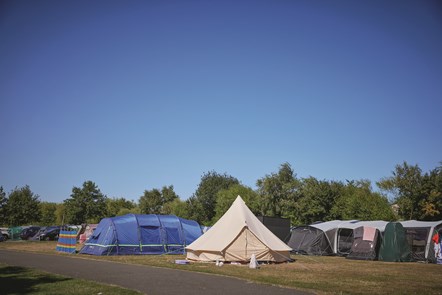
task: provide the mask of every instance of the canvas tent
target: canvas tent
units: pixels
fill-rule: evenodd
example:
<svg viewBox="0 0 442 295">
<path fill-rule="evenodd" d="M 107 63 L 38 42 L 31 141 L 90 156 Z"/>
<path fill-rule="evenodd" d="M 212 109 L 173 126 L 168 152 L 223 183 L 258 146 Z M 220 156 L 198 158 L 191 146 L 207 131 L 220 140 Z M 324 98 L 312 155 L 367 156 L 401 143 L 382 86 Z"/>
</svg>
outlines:
<svg viewBox="0 0 442 295">
<path fill-rule="evenodd" d="M 179 253 L 184 255 L 184 247 L 202 235 L 200 225 L 195 221 L 183 219 L 172 215 L 149 215 L 127 214 L 128 215 L 102 219 L 92 235 L 86 242 L 80 252 L 81 254 L 104 255 L 123 255 Z"/>
<path fill-rule="evenodd" d="M 304 226 L 298 226 L 293 228 L 291 234 L 290 238 L 287 244 L 293 249 L 292 252 L 296 254 L 311 255 L 318 255 L 322 256 L 327 255 L 333 255 L 333 251 L 328 237 L 324 231 L 320 229 L 310 225 Z"/>
<path fill-rule="evenodd" d="M 382 241 L 379 253 L 379 260 L 391 262 L 407 262 L 412 261 L 411 249 L 408 240 L 407 242 L 406 231 L 400 222 L 391 222 L 387 224 L 384 232 Z"/>
<path fill-rule="evenodd" d="M 219 219 L 213 227 L 193 243 L 186 247 L 188 260 L 201 261 L 211 261 L 248 262 L 254 254 L 258 261 L 271 261 L 278 262 L 289 261 L 291 248 L 289 247 L 277 237 L 257 219 L 246 205 L 240 196 L 238 196 L 226 213 Z"/>
<path fill-rule="evenodd" d="M 346 257 L 347 259 L 368 260 L 377 260 L 378 258 L 379 249 L 381 244 L 381 235 L 380 230 L 374 227 L 366 226 L 361 226 L 353 229 L 353 236 L 354 240 L 349 253 Z"/>
<path fill-rule="evenodd" d="M 433 235 L 437 232 L 442 230 L 442 221 L 422 221 L 410 220 L 401 222 L 402 226 L 406 229 L 406 233 L 409 244 L 410 242 L 412 253 L 413 259 L 417 261 L 426 261 L 435 263 L 436 261 L 434 250 L 434 244 L 431 239 Z"/>
</svg>

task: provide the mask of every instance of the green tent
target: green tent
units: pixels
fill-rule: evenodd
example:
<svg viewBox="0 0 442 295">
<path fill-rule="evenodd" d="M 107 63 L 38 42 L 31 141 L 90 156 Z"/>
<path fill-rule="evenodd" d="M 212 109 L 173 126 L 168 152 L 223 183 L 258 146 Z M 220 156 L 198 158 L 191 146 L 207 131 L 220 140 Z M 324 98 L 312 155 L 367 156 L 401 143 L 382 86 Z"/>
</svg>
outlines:
<svg viewBox="0 0 442 295">
<path fill-rule="evenodd" d="M 8 230 L 9 234 L 9 238 L 12 240 L 20 240 L 20 235 L 23 229 L 23 227 L 19 226 L 15 226 L 17 227 L 10 227 Z"/>
<path fill-rule="evenodd" d="M 400 222 L 391 222 L 386 225 L 382 242 L 379 253 L 379 260 L 391 262 L 408 262 L 412 261 L 412 251 L 407 239 L 406 231 Z"/>
</svg>

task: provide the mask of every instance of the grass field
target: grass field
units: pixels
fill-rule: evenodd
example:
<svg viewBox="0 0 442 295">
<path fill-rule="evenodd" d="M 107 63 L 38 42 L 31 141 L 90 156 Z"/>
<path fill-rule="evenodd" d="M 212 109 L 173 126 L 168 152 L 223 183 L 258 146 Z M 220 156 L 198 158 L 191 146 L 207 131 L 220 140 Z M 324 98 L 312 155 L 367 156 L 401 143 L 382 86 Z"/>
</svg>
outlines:
<svg viewBox="0 0 442 295">
<path fill-rule="evenodd" d="M 85 259 L 95 259 L 171 268 L 231 276 L 262 283 L 296 288 L 320 294 L 442 294 L 441 282 L 442 276 L 442 265 L 419 263 L 391 263 L 376 261 L 365 261 L 351 260 L 339 257 L 293 256 L 295 261 L 290 263 L 261 265 L 259 270 L 250 269 L 245 265 L 240 266 L 226 264 L 221 267 L 217 267 L 212 263 L 193 263 L 186 265 L 179 265 L 172 263 L 177 259 L 185 259 L 184 255 L 161 255 L 125 256 L 108 256 L 102 257 L 74 254 L 70 254 Z M 15 242 L 9 241 L 0 243 L 0 248 L 22 251 L 30 251 L 60 255 L 70 255 L 63 253 L 55 252 L 55 242 Z"/>
<path fill-rule="evenodd" d="M 142 293 L 119 287 L 96 283 L 91 281 L 77 279 L 51 274 L 36 270 L 27 268 L 5 265 L 0 263 L 0 293 L 3 294 L 59 294 L 67 295 L 90 294 L 123 295 L 138 295 Z"/>
</svg>

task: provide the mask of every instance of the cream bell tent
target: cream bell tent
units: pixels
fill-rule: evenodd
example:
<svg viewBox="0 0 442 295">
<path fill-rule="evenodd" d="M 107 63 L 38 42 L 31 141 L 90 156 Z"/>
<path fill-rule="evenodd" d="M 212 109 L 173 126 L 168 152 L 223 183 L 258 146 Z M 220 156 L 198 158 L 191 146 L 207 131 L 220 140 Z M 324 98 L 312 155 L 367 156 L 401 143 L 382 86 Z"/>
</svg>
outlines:
<svg viewBox="0 0 442 295">
<path fill-rule="evenodd" d="M 238 196 L 226 213 L 222 216 L 214 226 L 199 238 L 186 247 L 188 260 L 201 261 L 210 261 L 249 262 L 253 253 L 258 261 L 269 261 L 280 262 L 289 261 L 291 248 L 274 235 L 270 230 L 266 228 L 250 210 L 240 196 Z"/>
</svg>

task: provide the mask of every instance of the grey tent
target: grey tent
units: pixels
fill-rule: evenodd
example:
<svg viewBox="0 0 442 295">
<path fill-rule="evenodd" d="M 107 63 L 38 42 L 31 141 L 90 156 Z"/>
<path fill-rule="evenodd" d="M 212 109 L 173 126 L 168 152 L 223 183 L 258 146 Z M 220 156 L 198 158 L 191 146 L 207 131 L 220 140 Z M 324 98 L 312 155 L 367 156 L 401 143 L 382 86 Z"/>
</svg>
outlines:
<svg viewBox="0 0 442 295">
<path fill-rule="evenodd" d="M 380 230 L 374 227 L 365 226 L 361 226 L 353 230 L 353 235 L 354 239 L 349 253 L 346 257 L 347 259 L 368 260 L 378 260 L 378 254 L 381 243 L 381 235 Z"/>
<path fill-rule="evenodd" d="M 293 248 L 292 252 L 296 254 L 311 255 L 333 255 L 332 248 L 329 239 L 324 231 L 320 229 L 313 226 L 305 225 L 307 226 L 300 226 L 293 228 L 291 234 L 290 239 L 288 242 L 289 247 Z"/>
<path fill-rule="evenodd" d="M 391 222 L 387 224 L 385 229 L 379 253 L 379 260 L 391 262 L 407 262 L 412 261 L 411 248 L 406 235 L 406 231 L 402 224 L 398 222 Z"/>
<path fill-rule="evenodd" d="M 332 221 L 314 224 L 310 225 L 324 231 L 329 239 L 332 250 L 334 254 L 341 256 L 346 256 L 350 253 L 354 240 L 354 229 L 363 226 L 373 227 L 377 229 L 381 232 L 385 229 L 386 221 L 369 221 L 349 220 L 347 221 L 336 220 Z"/>
<path fill-rule="evenodd" d="M 312 227 L 322 230 L 326 235 L 329 241 L 333 254 L 343 256 L 347 255 L 350 250 L 351 246 L 353 242 L 353 228 L 358 227 L 354 223 L 360 222 L 357 220 L 350 220 L 346 221 L 338 220 L 331 221 L 311 224 Z"/>
<path fill-rule="evenodd" d="M 258 220 L 259 220 L 274 234 L 281 240 L 285 242 L 290 238 L 290 219 L 288 218 L 275 217 L 263 216 L 257 216 Z"/>
<path fill-rule="evenodd" d="M 431 239 L 433 235 L 437 232 L 442 230 L 442 221 L 422 221 L 410 220 L 401 222 L 401 223 L 406 230 L 407 239 L 411 246 L 412 253 L 413 259 L 417 261 L 436 262 L 434 250 L 434 244 Z"/>
</svg>

